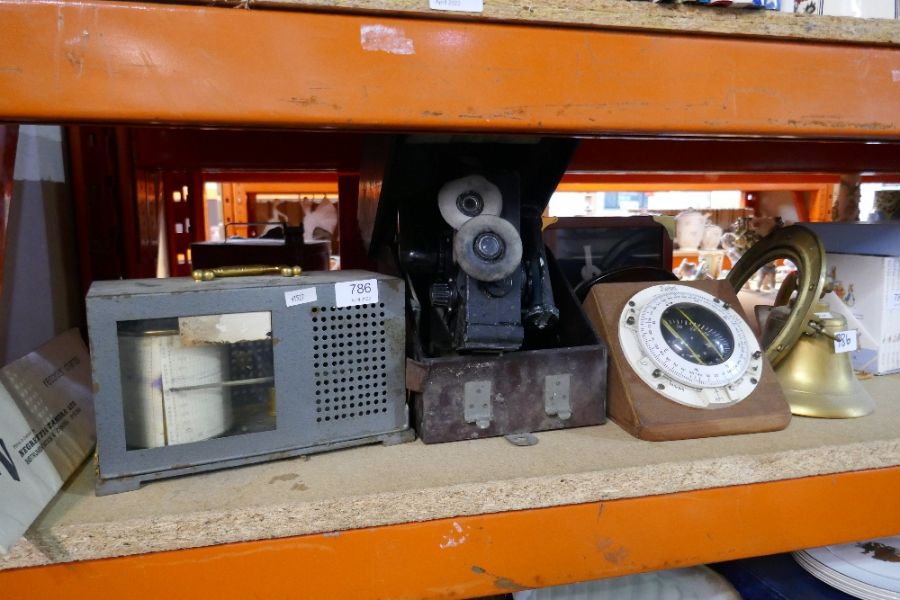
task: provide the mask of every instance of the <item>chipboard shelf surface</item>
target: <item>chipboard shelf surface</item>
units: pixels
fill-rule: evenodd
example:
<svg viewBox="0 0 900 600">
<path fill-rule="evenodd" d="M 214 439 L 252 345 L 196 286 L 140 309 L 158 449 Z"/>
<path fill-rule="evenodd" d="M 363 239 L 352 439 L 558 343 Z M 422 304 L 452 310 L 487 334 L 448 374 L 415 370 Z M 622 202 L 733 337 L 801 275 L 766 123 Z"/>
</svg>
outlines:
<svg viewBox="0 0 900 600">
<path fill-rule="evenodd" d="M 680 502 L 678 494 L 716 489 L 751 489 L 761 483 L 880 469 L 897 488 L 900 481 L 900 405 L 894 392 L 900 375 L 869 379 L 865 385 L 879 401 L 875 415 L 859 419 L 827 420 L 795 417 L 788 429 L 779 432 L 660 443 L 637 441 L 614 424 L 536 434 L 541 442 L 531 447 L 515 447 L 501 438 L 434 445 L 415 443 L 386 447 L 372 446 L 153 483 L 133 492 L 101 497 L 93 496 L 93 467 L 88 464 L 33 526 L 26 538 L 0 564 L 0 584 L 16 581 L 16 568 L 64 563 L 77 570 L 78 562 L 156 552 L 174 551 L 210 545 L 325 534 L 376 527 L 390 540 L 390 526 L 555 507 L 572 508 L 590 503 L 658 498 L 662 504 Z M 450 547 L 464 542 L 463 525 L 456 524 L 439 544 Z M 886 534 L 900 525 L 896 514 L 885 520 Z M 884 496 L 885 507 L 900 508 L 895 493 Z M 672 522 L 657 535 L 672 535 L 680 524 Z M 708 516 L 711 527 L 722 517 L 714 511 Z M 860 534 L 873 524 L 860 522 Z"/>
</svg>

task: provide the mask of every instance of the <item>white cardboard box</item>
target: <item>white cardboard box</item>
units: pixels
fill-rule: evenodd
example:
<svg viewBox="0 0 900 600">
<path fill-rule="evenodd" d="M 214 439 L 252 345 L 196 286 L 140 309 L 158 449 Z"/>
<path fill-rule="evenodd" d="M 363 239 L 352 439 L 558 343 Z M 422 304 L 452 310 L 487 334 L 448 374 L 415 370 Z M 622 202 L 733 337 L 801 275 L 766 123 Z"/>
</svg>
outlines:
<svg viewBox="0 0 900 600">
<path fill-rule="evenodd" d="M 836 278 L 836 293 L 844 299 L 846 311 L 859 322 L 869 336 L 860 333 L 860 339 L 872 340 L 853 355 L 853 367 L 878 374 L 900 371 L 900 222 L 886 221 L 874 223 L 831 222 L 802 224 L 818 235 L 826 251 L 827 270 Z"/>
<path fill-rule="evenodd" d="M 828 253 L 826 257 L 829 272 L 834 271 L 836 295 L 842 298 L 846 307 L 878 344 L 877 348 L 861 348 L 853 354 L 853 367 L 881 375 L 900 370 L 900 257 L 874 256 Z"/>
<path fill-rule="evenodd" d="M 57 337 L 40 348 L 0 369 L 0 553 L 8 552 L 90 452 L 95 442 L 95 437 L 90 358 L 77 330 L 73 329 Z"/>
</svg>

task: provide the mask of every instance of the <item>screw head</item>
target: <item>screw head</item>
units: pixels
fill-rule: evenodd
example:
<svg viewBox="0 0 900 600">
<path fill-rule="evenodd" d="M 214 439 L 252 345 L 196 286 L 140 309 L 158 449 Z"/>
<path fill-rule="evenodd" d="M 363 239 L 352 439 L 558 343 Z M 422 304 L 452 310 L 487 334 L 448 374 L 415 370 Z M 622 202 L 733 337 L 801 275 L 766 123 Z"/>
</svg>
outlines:
<svg viewBox="0 0 900 600">
<path fill-rule="evenodd" d="M 626 322 L 628 325 L 632 325 L 636 322 L 635 321 L 634 317 L 629 316 L 626 320 Z"/>
<path fill-rule="evenodd" d="M 661 377 L 662 373 L 660 369 L 654 369 L 652 373 L 652 376 L 655 378 Z"/>
<path fill-rule="evenodd" d="M 664 390 L 665 388 L 666 387 L 662 384 L 658 384 L 657 387 L 658 390 Z"/>
</svg>

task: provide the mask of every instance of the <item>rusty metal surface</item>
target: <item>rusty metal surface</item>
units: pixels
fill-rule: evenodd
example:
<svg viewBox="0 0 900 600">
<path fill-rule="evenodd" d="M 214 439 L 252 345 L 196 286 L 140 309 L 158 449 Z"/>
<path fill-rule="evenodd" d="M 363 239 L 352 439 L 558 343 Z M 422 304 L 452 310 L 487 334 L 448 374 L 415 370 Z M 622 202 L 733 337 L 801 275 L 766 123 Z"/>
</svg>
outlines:
<svg viewBox="0 0 900 600">
<path fill-rule="evenodd" d="M 531 432 L 599 424 L 605 422 L 605 392 L 606 388 L 605 349 L 599 345 L 577 348 L 552 349 L 510 353 L 494 357 L 456 357 L 430 360 L 415 366 L 428 369 L 422 392 L 414 395 L 417 432 L 425 443 L 435 443 L 504 435 L 510 433 Z M 465 383 L 479 381 L 491 381 L 492 418 L 488 427 L 483 429 L 464 420 Z M 564 420 L 545 412 L 544 397 L 545 377 L 560 374 L 571 374 L 572 417 Z"/>
</svg>

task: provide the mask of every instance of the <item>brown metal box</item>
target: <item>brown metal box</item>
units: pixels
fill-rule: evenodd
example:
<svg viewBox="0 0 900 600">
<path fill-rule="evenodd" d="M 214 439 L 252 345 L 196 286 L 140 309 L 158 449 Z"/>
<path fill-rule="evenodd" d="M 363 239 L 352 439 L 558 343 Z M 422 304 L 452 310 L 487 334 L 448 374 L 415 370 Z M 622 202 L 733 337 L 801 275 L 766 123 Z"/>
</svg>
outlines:
<svg viewBox="0 0 900 600">
<path fill-rule="evenodd" d="M 414 357 L 407 360 L 407 386 L 411 393 L 417 432 L 425 444 L 600 424 L 605 423 L 607 348 L 603 341 L 596 335 L 551 256 L 550 271 L 554 295 L 560 310 L 558 337 L 551 343 L 526 341 L 526 350 L 498 355 L 471 354 L 446 357 L 424 357 L 414 343 Z"/>
</svg>

